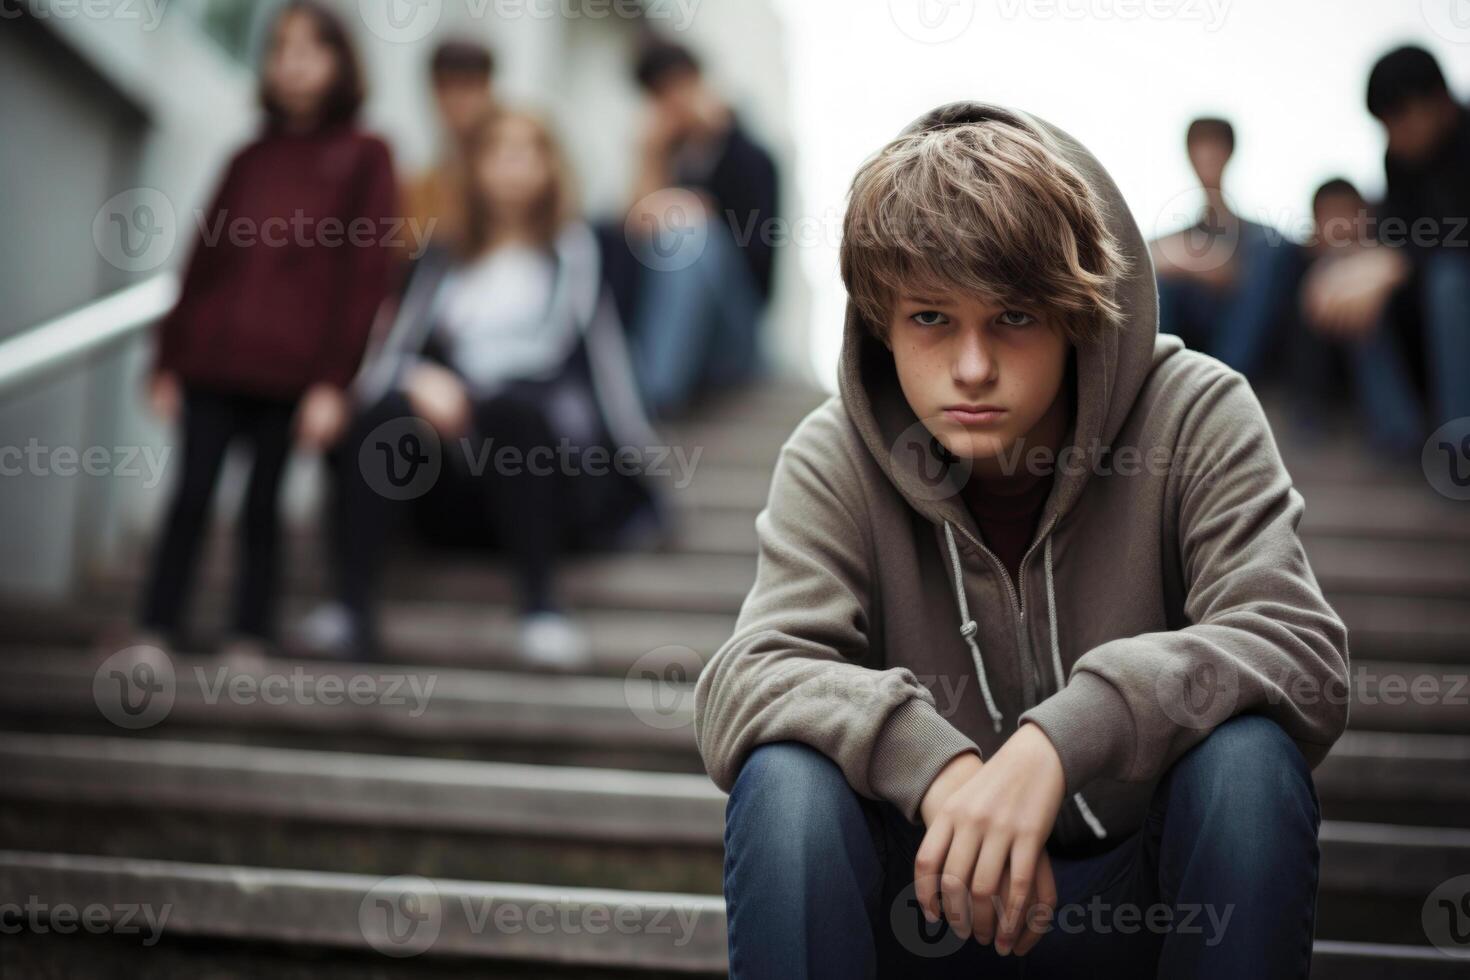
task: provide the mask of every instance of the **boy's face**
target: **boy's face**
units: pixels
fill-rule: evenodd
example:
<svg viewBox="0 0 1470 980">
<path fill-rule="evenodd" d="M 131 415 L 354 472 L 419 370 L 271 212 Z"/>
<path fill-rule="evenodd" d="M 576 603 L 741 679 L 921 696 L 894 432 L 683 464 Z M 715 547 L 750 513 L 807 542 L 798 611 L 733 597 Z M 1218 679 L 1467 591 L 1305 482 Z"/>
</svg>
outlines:
<svg viewBox="0 0 1470 980">
<path fill-rule="evenodd" d="M 1207 135 L 1191 140 L 1186 148 L 1192 166 L 1202 185 L 1208 188 L 1216 189 L 1222 187 L 1224 171 L 1232 155 L 1232 148 L 1225 139 Z"/>
<path fill-rule="evenodd" d="M 1363 244 L 1370 234 L 1366 227 L 1366 203 L 1357 195 L 1343 192 L 1324 195 L 1317 203 L 1314 213 L 1316 233 L 1313 245 L 1315 250 L 1324 251 Z"/>
<path fill-rule="evenodd" d="M 444 74 L 434 80 L 434 93 L 440 117 L 448 132 L 459 141 L 467 140 L 494 103 L 490 76 L 472 72 L 455 72 Z"/>
<path fill-rule="evenodd" d="M 1010 308 L 972 294 L 926 288 L 917 292 L 902 291 L 891 308 L 888 340 L 903 393 L 915 414 L 953 455 L 974 461 L 973 473 L 981 477 L 1002 475 L 1000 457 L 1024 437 L 1023 450 L 1054 441 L 1065 431 L 1069 401 L 1062 396 L 1070 341 L 1057 323 L 1042 310 Z M 975 412 L 988 406 L 999 411 Z"/>
<path fill-rule="evenodd" d="M 1387 138 L 1387 151 L 1390 156 L 1406 162 L 1413 163 L 1425 158 L 1434 150 L 1449 124 L 1441 99 L 1422 97 L 1412 99 L 1382 120 Z"/>
</svg>

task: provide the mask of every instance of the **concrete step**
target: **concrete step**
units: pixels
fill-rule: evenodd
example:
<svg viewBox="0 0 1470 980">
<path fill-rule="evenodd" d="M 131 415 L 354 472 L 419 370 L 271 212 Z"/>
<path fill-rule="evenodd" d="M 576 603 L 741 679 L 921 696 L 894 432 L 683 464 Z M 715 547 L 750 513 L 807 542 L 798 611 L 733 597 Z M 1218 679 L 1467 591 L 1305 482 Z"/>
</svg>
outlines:
<svg viewBox="0 0 1470 980">
<path fill-rule="evenodd" d="M 1386 595 L 1450 599 L 1464 602 L 1470 599 L 1470 549 L 1461 540 L 1405 542 L 1329 536 L 1305 540 L 1306 551 L 1313 570 L 1324 590 L 1337 596 Z"/>
<path fill-rule="evenodd" d="M 259 956 L 306 955 L 319 948 L 389 970 L 411 960 L 414 975 L 440 976 L 456 957 L 503 975 L 537 965 L 548 976 L 599 976 L 598 970 L 662 971 L 705 976 L 724 975 L 727 960 L 723 900 L 714 896 L 565 888 L 415 877 L 379 878 L 372 876 L 97 856 L 0 851 L 0 890 L 7 894 L 35 895 L 39 905 L 141 909 L 153 917 L 153 934 L 165 939 L 156 949 L 112 947 L 112 956 L 138 963 L 189 955 L 172 944 L 194 937 L 225 940 L 211 946 L 214 968 Z M 1318 940 L 1311 976 L 1336 980 L 1399 977 L 1433 980 L 1464 975 L 1465 960 L 1430 946 Z M 54 968 L 62 949 L 39 930 L 26 930 L 24 943 L 1 956 L 34 956 L 29 962 Z"/>
<path fill-rule="evenodd" d="M 172 678 L 174 697 L 156 725 L 141 726 L 163 734 L 225 732 L 363 738 L 365 750 L 374 736 L 403 742 L 405 752 L 421 752 L 433 745 L 483 747 L 503 742 L 595 751 L 616 748 L 654 755 L 685 755 L 692 737 L 693 683 L 699 669 L 688 649 L 668 647 L 650 651 L 645 661 L 623 678 L 554 675 L 377 664 L 362 665 L 283 659 L 241 665 L 207 657 L 177 655 L 157 667 L 159 678 Z M 1447 665 L 1386 664 L 1364 661 L 1353 665 L 1351 726 L 1358 731 L 1470 734 L 1466 669 Z M 0 705 L 9 713 L 0 725 L 19 726 L 90 725 L 106 731 L 124 690 L 116 679 L 99 678 L 101 658 L 15 652 L 0 661 Z M 125 679 L 138 676 L 134 665 L 111 664 Z M 1342 696 L 1329 691 L 1310 695 L 1324 698 Z"/>
<path fill-rule="evenodd" d="M 538 670 L 518 656 L 518 616 L 510 607 L 466 602 L 395 600 L 385 603 L 382 615 L 385 647 L 394 661 L 406 664 L 527 671 Z M 653 650 L 674 645 L 695 652 L 702 663 L 732 634 L 735 620 L 731 615 L 589 608 L 571 615 L 586 632 L 594 658 L 586 673 L 607 676 L 624 676 Z M 121 602 L 31 604 L 25 607 L 13 602 L 0 602 L 0 620 L 12 624 L 0 639 L 0 647 L 19 651 L 45 649 L 62 656 L 86 653 L 108 639 L 132 635 L 129 607 Z M 293 625 L 317 606 L 316 600 L 289 596 L 282 602 L 283 622 Z M 208 635 L 223 626 L 222 607 L 205 599 L 199 610 L 203 634 Z"/>
<path fill-rule="evenodd" d="M 560 590 L 573 608 L 610 608 L 736 614 L 755 580 L 755 563 L 746 555 L 636 553 L 589 556 L 568 563 L 560 573 Z M 1440 600 L 1470 605 L 1470 550 L 1455 543 L 1396 542 L 1327 538 L 1308 543 L 1315 577 L 1336 609 L 1359 599 L 1399 598 Z M 510 603 L 515 599 L 514 583 L 499 557 L 442 553 L 429 559 L 396 561 L 385 574 L 384 594 L 395 598 L 446 601 Z M 282 585 L 288 593 L 305 596 L 326 596 L 330 588 L 323 563 L 291 564 Z M 92 590 L 95 597 L 117 603 L 130 601 L 142 586 L 143 565 L 136 564 L 100 580 Z M 198 576 L 200 593 L 228 596 L 232 579 L 229 555 L 217 549 L 205 562 Z"/>
<path fill-rule="evenodd" d="M 170 688 L 173 698 L 136 721 L 124 717 L 121 681 L 103 675 L 101 658 L 14 651 L 0 662 L 0 726 L 14 730 L 104 732 L 135 724 L 151 736 L 206 738 L 359 750 L 517 760 L 540 751 L 559 761 L 633 765 L 640 768 L 687 769 L 692 738 L 693 684 L 699 667 L 686 649 L 671 647 L 651 651 L 644 662 L 622 679 L 389 665 L 357 665 L 283 659 L 240 665 L 213 658 L 177 655 L 150 667 L 155 681 Z M 1442 665 L 1402 665 L 1356 662 L 1350 723 L 1355 731 L 1470 734 L 1466 669 Z M 125 679 L 137 677 L 137 665 L 109 663 Z"/>
<path fill-rule="evenodd" d="M 1398 733 L 1351 730 L 1345 733 L 1313 774 L 1325 818 L 1376 823 L 1470 828 L 1470 736 Z"/>
<path fill-rule="evenodd" d="M 1470 541 L 1470 516 L 1460 504 L 1436 493 L 1426 483 L 1407 486 L 1358 486 L 1315 483 L 1301 489 L 1306 505 L 1299 531 L 1308 540 L 1328 536 L 1351 538 L 1414 541 Z"/>
<path fill-rule="evenodd" d="M 755 563 L 747 556 L 655 554 L 595 555 L 566 564 L 560 573 L 559 588 L 566 603 L 573 608 L 604 608 L 736 614 L 754 581 Z M 445 553 L 425 562 L 396 562 L 385 572 L 385 595 L 424 600 L 511 604 L 517 599 L 514 582 L 498 558 Z M 118 603 L 130 601 L 142 586 L 143 566 L 133 565 L 96 583 L 87 598 Z M 206 562 L 198 575 L 196 590 L 202 595 L 229 596 L 231 575 L 227 556 L 219 553 Z M 284 584 L 286 591 L 299 595 L 326 597 L 327 589 L 322 566 L 288 568 Z"/>
<path fill-rule="evenodd" d="M 87 853 L 386 875 L 402 873 L 545 884 L 719 893 L 724 797 L 705 777 L 609 769 L 471 762 L 138 739 L 0 734 L 0 766 L 9 776 L 0 787 L 0 833 L 13 849 L 69 851 L 85 840 Z"/>
<path fill-rule="evenodd" d="M 149 736 L 449 757 L 686 770 L 691 768 L 692 685 L 682 680 L 655 683 L 642 673 L 623 679 L 286 660 L 238 665 L 210 657 L 175 656 L 146 666 L 112 664 L 126 680 L 148 669 L 150 684 L 173 695 L 160 694 L 145 716 L 130 717 L 122 706 L 123 688 L 103 671 L 101 658 L 56 656 L 43 653 L 10 653 L 0 664 L 0 728 L 25 731 L 113 734 L 132 729 Z M 128 684 L 128 694 L 141 698 L 141 688 Z M 672 676 L 651 666 L 654 678 Z"/>
<path fill-rule="evenodd" d="M 517 655 L 517 619 L 510 607 L 475 601 L 391 599 L 384 603 L 382 618 L 388 657 L 401 663 L 528 670 Z M 1470 663 L 1470 602 L 1401 596 L 1358 596 L 1334 605 L 1350 629 L 1350 650 L 1354 661 Z M 594 652 L 593 673 L 621 677 L 652 650 L 671 645 L 688 648 L 705 661 L 732 635 L 734 614 L 591 608 L 572 613 L 586 630 Z M 128 635 L 134 603 L 119 592 L 85 604 L 0 601 L 0 618 L 8 624 L 0 647 L 87 648 L 104 638 Z M 195 620 L 203 637 L 223 632 L 228 610 L 224 599 L 206 595 L 197 602 Z M 283 623 L 293 624 L 314 607 L 319 598 L 288 595 L 282 602 Z"/>
<path fill-rule="evenodd" d="M 386 958 L 417 956 L 474 958 L 483 971 L 501 959 L 527 961 L 572 975 L 584 968 L 613 968 L 719 974 L 725 969 L 726 941 L 722 899 L 711 896 L 417 878 L 401 878 L 95 856 L 0 851 L 0 895 L 36 896 L 48 906 L 143 908 L 153 911 L 165 937 L 218 937 L 238 942 L 287 944 L 363 953 L 376 951 Z"/>
</svg>

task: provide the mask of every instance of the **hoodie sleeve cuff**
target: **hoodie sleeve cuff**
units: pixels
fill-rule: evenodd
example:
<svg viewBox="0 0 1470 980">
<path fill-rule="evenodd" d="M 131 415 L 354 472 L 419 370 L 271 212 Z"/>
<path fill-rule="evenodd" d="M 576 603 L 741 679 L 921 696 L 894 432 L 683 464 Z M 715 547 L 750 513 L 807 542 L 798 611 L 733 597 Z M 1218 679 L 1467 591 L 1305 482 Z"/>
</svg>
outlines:
<svg viewBox="0 0 1470 980">
<path fill-rule="evenodd" d="M 917 824 L 922 799 L 935 778 L 948 762 L 965 751 L 979 752 L 978 746 L 942 717 L 932 705 L 917 697 L 908 700 L 892 711 L 875 739 L 869 772 L 869 785 L 877 796 L 894 804 L 912 824 Z"/>
<path fill-rule="evenodd" d="M 1112 684 L 1090 671 L 1074 673 L 1064 688 L 1022 714 L 1017 723 L 1033 722 L 1042 729 L 1057 751 L 1063 768 L 1067 794 L 1076 793 L 1097 777 L 1125 778 L 1133 753 L 1133 722 L 1127 702 Z"/>
</svg>

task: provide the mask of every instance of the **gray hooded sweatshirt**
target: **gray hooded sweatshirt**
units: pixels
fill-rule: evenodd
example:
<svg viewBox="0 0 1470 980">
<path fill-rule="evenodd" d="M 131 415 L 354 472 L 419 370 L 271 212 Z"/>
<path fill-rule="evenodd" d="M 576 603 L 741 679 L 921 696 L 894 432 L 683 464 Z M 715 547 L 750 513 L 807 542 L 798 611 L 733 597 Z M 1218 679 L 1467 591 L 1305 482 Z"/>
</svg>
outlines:
<svg viewBox="0 0 1470 980">
<path fill-rule="evenodd" d="M 964 101 L 931 111 L 904 130 L 909 133 L 996 117 L 1036 131 L 1087 179 L 1107 208 L 1107 223 L 1132 265 L 1117 294 L 1127 318 L 1123 330 L 1076 346 L 1075 411 L 1057 459 L 1053 486 L 1014 584 L 959 495 L 963 462 L 946 465 L 900 391 L 891 354 L 848 303 L 837 394 L 804 418 L 780 452 L 766 506 L 757 517 L 758 573 L 730 638 L 703 669 L 694 690 L 698 750 L 713 781 L 728 793 L 753 747 L 782 739 L 806 743 L 833 759 L 857 794 L 894 804 L 913 824 L 934 776 L 955 756 L 970 749 L 987 758 L 1026 720 L 1039 725 L 1059 752 L 1068 792 L 1050 839 L 1053 846 L 1109 847 L 1140 827 L 1155 784 L 1176 759 L 1236 713 L 1263 714 L 1281 725 L 1314 768 L 1347 726 L 1347 629 L 1320 592 L 1297 532 L 1305 504 L 1284 467 L 1261 406 L 1241 374 L 1157 331 L 1157 294 L 1148 249 L 1116 185 L 1095 157 L 1066 133 L 1027 112 Z"/>
</svg>

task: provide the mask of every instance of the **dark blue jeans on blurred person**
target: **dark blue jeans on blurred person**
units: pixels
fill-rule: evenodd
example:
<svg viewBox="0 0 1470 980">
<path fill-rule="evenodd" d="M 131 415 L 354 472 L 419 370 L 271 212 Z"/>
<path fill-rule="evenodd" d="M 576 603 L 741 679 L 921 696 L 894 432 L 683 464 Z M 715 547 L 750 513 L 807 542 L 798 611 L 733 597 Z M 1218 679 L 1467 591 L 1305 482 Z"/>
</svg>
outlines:
<svg viewBox="0 0 1470 980">
<path fill-rule="evenodd" d="M 1177 761 L 1159 782 L 1143 827 L 1104 853 L 1074 860 L 1051 854 L 1059 901 L 1051 927 L 1026 957 L 1002 957 L 991 947 L 953 934 L 944 920 L 929 926 L 914 900 L 913 864 L 926 828 L 909 823 L 893 804 L 866 799 L 853 791 L 834 762 L 806 744 L 784 741 L 757 746 L 747 758 L 728 800 L 724 878 L 731 978 L 856 978 L 1159 977 L 1216 980 L 1307 977 L 1310 964 L 1318 882 L 1320 808 L 1309 768 L 1297 747 L 1277 724 L 1260 716 L 1242 715 L 1225 722 Z"/>
<path fill-rule="evenodd" d="M 1432 429 L 1449 421 L 1470 416 L 1470 257 L 1461 249 L 1438 248 L 1430 252 L 1419 270 L 1432 402 Z"/>
<path fill-rule="evenodd" d="M 1189 277 L 1161 277 L 1158 283 L 1160 308 L 1159 330 L 1179 335 L 1189 348 L 1207 353 L 1256 381 L 1271 353 L 1275 332 L 1288 312 L 1301 260 L 1299 247 L 1283 238 L 1279 233 L 1252 222 L 1241 222 L 1236 252 L 1237 273 L 1231 286 L 1221 290 Z"/>
<path fill-rule="evenodd" d="M 632 337 L 634 372 L 649 415 L 662 418 L 683 409 L 702 385 L 726 386 L 753 379 L 764 367 L 758 339 L 763 304 L 753 276 L 726 222 L 703 218 L 699 234 L 673 243 L 667 254 L 656 250 L 661 238 L 669 238 L 668 230 L 643 245 L 643 271 Z"/>
<path fill-rule="evenodd" d="M 1392 309 L 1386 309 L 1379 323 L 1365 337 L 1349 340 L 1335 340 L 1321 335 L 1300 321 L 1294 327 L 1287 360 L 1290 377 L 1294 420 L 1301 433 L 1313 437 L 1326 427 L 1320 413 L 1330 394 L 1331 351 L 1336 348 L 1342 352 L 1358 410 L 1361 428 L 1369 445 L 1392 458 L 1417 461 L 1427 432 L 1424 426 L 1424 411 L 1405 355 L 1397 339 Z"/>
</svg>

